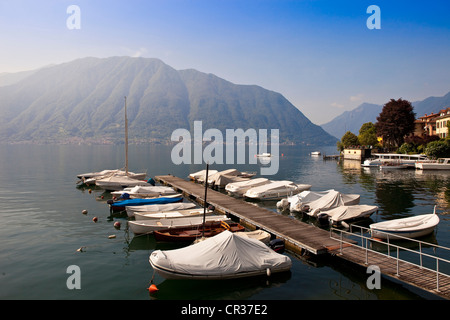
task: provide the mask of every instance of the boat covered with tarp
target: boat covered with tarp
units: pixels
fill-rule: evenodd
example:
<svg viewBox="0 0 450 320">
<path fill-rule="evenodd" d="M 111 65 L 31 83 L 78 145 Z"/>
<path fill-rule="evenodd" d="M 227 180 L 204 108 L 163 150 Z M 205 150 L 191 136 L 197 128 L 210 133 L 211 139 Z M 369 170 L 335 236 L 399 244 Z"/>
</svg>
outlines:
<svg viewBox="0 0 450 320">
<path fill-rule="evenodd" d="M 284 255 L 277 253 L 260 241 L 250 238 L 242 237 L 228 231 L 224 232 L 200 242 L 180 249 L 162 251 L 158 250 L 153 251 L 149 257 L 149 261 L 155 272 L 167 279 L 189 279 L 210 280 L 240 278 L 245 277 L 263 275 L 289 271 L 292 265 L 291 259 Z"/>
</svg>

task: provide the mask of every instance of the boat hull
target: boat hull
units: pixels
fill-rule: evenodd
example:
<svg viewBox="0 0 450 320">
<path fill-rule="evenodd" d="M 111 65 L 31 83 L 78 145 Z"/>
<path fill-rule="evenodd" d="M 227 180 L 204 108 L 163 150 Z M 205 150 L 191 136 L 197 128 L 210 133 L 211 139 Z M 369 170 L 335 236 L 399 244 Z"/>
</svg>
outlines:
<svg viewBox="0 0 450 320">
<path fill-rule="evenodd" d="M 212 221 L 214 222 L 206 222 L 204 229 L 202 225 L 198 225 L 185 227 L 164 229 L 160 230 L 154 230 L 154 236 L 156 241 L 163 242 L 192 242 L 199 238 L 203 236 L 207 238 L 214 236 L 228 229 L 220 222 Z M 227 222 L 229 228 L 228 230 L 232 232 L 244 231 L 246 229 L 238 223 L 231 222 Z"/>
<path fill-rule="evenodd" d="M 432 233 L 439 222 L 439 218 L 435 213 L 405 218 L 388 221 L 372 224 L 370 226 L 372 237 L 380 239 L 400 239 L 401 237 L 412 238 L 418 238 Z"/>
</svg>

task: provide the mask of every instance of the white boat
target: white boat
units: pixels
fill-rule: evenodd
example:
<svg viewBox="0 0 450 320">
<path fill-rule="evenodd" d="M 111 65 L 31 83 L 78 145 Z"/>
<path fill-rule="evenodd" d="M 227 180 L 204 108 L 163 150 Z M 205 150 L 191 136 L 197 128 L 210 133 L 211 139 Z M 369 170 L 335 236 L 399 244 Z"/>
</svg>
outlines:
<svg viewBox="0 0 450 320">
<path fill-rule="evenodd" d="M 188 176 L 190 180 L 194 180 L 200 182 L 206 181 L 205 180 L 206 170 L 200 170 L 200 171 L 193 173 L 189 174 L 189 176 Z M 217 170 L 209 170 L 208 175 L 208 177 L 212 175 L 217 173 L 219 171 Z"/>
<path fill-rule="evenodd" d="M 297 195 L 288 198 L 288 201 L 291 200 L 290 205 L 290 210 L 293 212 L 304 212 L 310 216 L 317 217 L 318 212 L 329 210 L 341 206 L 348 206 L 355 205 L 359 204 L 360 200 L 360 195 L 356 194 L 343 194 L 338 191 L 334 190 L 329 190 L 325 192 L 317 192 L 305 191 Z"/>
<path fill-rule="evenodd" d="M 271 238 L 271 234 L 263 230 L 259 229 L 260 230 L 248 231 L 243 231 L 235 232 L 236 235 L 239 236 L 247 238 L 251 238 L 262 242 L 263 243 L 267 245 L 269 244 Z"/>
<path fill-rule="evenodd" d="M 96 180 L 95 182 L 96 186 L 109 191 L 115 191 L 123 189 L 128 187 L 143 186 L 150 186 L 151 184 L 147 182 L 149 181 L 134 179 L 127 176 L 112 176 L 105 178 Z"/>
<path fill-rule="evenodd" d="M 254 239 L 242 237 L 228 231 L 224 231 L 217 235 L 195 244 L 179 249 L 162 251 L 158 250 L 153 251 L 149 258 L 149 262 L 156 273 L 167 279 L 190 279 L 209 280 L 228 279 L 273 274 L 273 273 L 289 271 L 292 265 L 291 259 L 284 255 L 277 253 L 260 241 Z"/>
<path fill-rule="evenodd" d="M 386 162 L 382 164 L 379 165 L 380 170 L 387 171 L 403 169 L 407 169 L 412 167 L 411 164 L 397 162 L 395 161 L 393 162 Z"/>
<path fill-rule="evenodd" d="M 313 151 L 315 152 L 311 152 L 311 156 L 320 156 L 321 154 L 321 152 L 319 151 Z"/>
<path fill-rule="evenodd" d="M 79 183 L 80 182 L 87 185 L 95 185 L 95 181 L 99 179 L 102 179 L 113 176 L 126 176 L 127 172 L 126 171 L 115 169 L 117 170 L 104 170 L 97 172 L 83 173 L 76 176 L 80 179 Z M 136 179 L 145 179 L 147 174 L 145 173 L 140 173 L 128 172 L 128 176 L 131 178 Z"/>
<path fill-rule="evenodd" d="M 167 195 L 172 195 L 177 193 L 173 188 L 165 186 L 151 186 L 153 185 L 143 186 L 140 185 L 132 187 L 123 189 L 124 190 L 110 192 L 112 195 L 118 198 L 126 194 L 131 198 L 140 198 L 153 197 Z"/>
<path fill-rule="evenodd" d="M 229 169 L 227 170 L 221 171 L 211 175 L 208 174 L 208 184 L 209 184 L 217 188 L 224 188 L 227 184 L 237 182 L 247 181 L 252 178 L 255 174 L 255 173 L 240 172 L 239 170 L 235 169 Z"/>
<path fill-rule="evenodd" d="M 171 219 L 170 218 L 164 219 L 139 220 L 137 221 L 128 221 L 128 226 L 134 234 L 149 234 L 156 230 L 168 229 L 169 228 L 187 227 L 195 225 L 201 226 L 203 222 L 203 216 L 196 216 L 194 217 L 187 217 Z M 205 217 L 205 222 L 216 221 L 226 221 L 230 219 L 225 215 L 210 215 Z"/>
<path fill-rule="evenodd" d="M 188 217 L 198 216 L 204 214 L 204 208 L 198 208 L 196 209 L 191 209 L 172 211 L 163 212 L 147 213 L 143 213 L 135 212 L 134 215 L 136 221 L 145 220 L 168 219 Z M 206 210 L 206 214 L 208 215 L 213 213 L 213 211 L 211 210 Z"/>
<path fill-rule="evenodd" d="M 375 153 L 371 159 L 367 159 L 363 162 L 362 167 L 368 167 L 379 166 L 385 163 L 389 162 L 408 165 L 410 167 L 414 167 L 415 163 L 419 161 L 427 161 L 428 159 L 426 155 L 418 154 L 413 154 L 411 155 L 407 154 L 385 153 Z"/>
<path fill-rule="evenodd" d="M 225 190 L 230 194 L 238 197 L 242 197 L 245 192 L 251 188 L 256 187 L 270 183 L 270 180 L 266 178 L 255 178 L 257 179 L 252 179 L 243 181 L 230 183 L 225 186 Z"/>
<path fill-rule="evenodd" d="M 358 219 L 368 218 L 372 214 L 378 210 L 378 206 L 366 205 L 353 205 L 349 206 L 340 206 L 329 210 L 323 211 L 317 214 L 318 219 L 322 219 L 326 218 L 333 224 L 338 224 L 344 221 L 350 221 Z"/>
<path fill-rule="evenodd" d="M 196 207 L 195 203 L 187 202 L 177 202 L 179 203 L 156 204 L 149 205 L 131 206 L 127 206 L 125 207 L 128 217 L 133 217 L 136 213 L 145 214 L 160 212 L 164 212 L 180 210 L 189 209 Z"/>
<path fill-rule="evenodd" d="M 399 239 L 397 236 L 412 238 L 420 237 L 431 233 L 439 223 L 439 218 L 434 209 L 434 213 L 415 216 L 397 219 L 371 224 L 370 226 L 372 237 L 380 239 Z"/>
<path fill-rule="evenodd" d="M 450 158 L 438 158 L 437 161 L 431 162 L 419 162 L 415 163 L 415 168 L 421 170 L 450 170 Z"/>
<path fill-rule="evenodd" d="M 302 192 L 311 188 L 311 185 L 305 184 L 296 184 L 291 181 L 284 180 L 280 181 L 271 181 L 271 183 L 249 189 L 244 193 L 244 197 L 246 198 L 258 200 L 279 200 L 282 198 Z"/>
</svg>

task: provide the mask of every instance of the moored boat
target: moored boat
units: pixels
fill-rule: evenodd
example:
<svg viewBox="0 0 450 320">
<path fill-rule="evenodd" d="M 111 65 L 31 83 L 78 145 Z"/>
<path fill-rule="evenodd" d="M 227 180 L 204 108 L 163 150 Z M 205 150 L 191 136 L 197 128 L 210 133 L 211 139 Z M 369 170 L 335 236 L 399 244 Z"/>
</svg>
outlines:
<svg viewBox="0 0 450 320">
<path fill-rule="evenodd" d="M 135 212 L 134 215 L 136 221 L 142 220 L 167 219 L 174 219 L 186 217 L 191 217 L 203 215 L 205 213 L 208 215 L 213 213 L 213 211 L 211 210 L 206 210 L 206 212 L 204 212 L 204 208 L 199 208 L 195 209 L 191 209 L 172 211 L 163 212 L 147 213 L 143 213 Z"/>
<path fill-rule="evenodd" d="M 154 186 L 150 185 L 146 186 L 142 186 L 138 185 L 130 188 L 126 188 L 120 191 L 114 191 L 110 193 L 117 198 L 122 197 L 126 198 L 126 194 L 131 198 L 140 198 L 153 197 L 167 195 L 173 195 L 177 193 L 173 188 L 165 186 Z"/>
<path fill-rule="evenodd" d="M 359 204 L 360 200 L 360 194 L 343 194 L 333 189 L 323 191 L 304 191 L 296 195 L 281 200 L 276 206 L 283 209 L 289 207 L 290 212 L 305 212 L 314 217 L 314 212 L 318 210 L 324 210 L 329 209 L 343 205 L 349 206 Z"/>
<path fill-rule="evenodd" d="M 160 212 L 174 211 L 177 210 L 191 209 L 196 207 L 195 203 L 189 202 L 175 202 L 177 203 L 157 204 L 142 205 L 134 206 L 127 206 L 125 207 L 128 217 L 133 217 L 136 213 L 145 214 Z"/>
<path fill-rule="evenodd" d="M 193 217 L 187 217 L 172 219 L 156 219 L 148 220 L 128 221 L 128 226 L 134 234 L 149 234 L 154 232 L 158 230 L 164 230 L 184 228 L 193 228 L 197 229 L 201 228 L 203 221 L 203 216 L 197 216 Z M 220 224 L 221 221 L 227 221 L 230 219 L 225 215 L 210 215 L 205 217 L 205 222 L 208 223 L 216 222 Z"/>
<path fill-rule="evenodd" d="M 245 229 L 243 226 L 235 222 L 229 221 L 208 221 L 204 224 L 181 227 L 162 229 L 154 231 L 154 236 L 157 241 L 164 242 L 192 242 L 199 238 L 204 237 L 208 238 L 216 235 L 226 230 L 231 232 L 244 231 Z"/>
<path fill-rule="evenodd" d="M 450 158 L 438 158 L 437 161 L 423 162 L 418 162 L 415 164 L 415 168 L 421 170 L 450 170 Z"/>
<path fill-rule="evenodd" d="M 163 204 L 174 203 L 183 201 L 183 197 L 179 194 L 175 194 L 177 195 L 159 197 L 151 198 L 142 198 L 130 199 L 119 201 L 114 201 L 108 200 L 108 204 L 110 205 L 111 210 L 116 211 L 121 211 L 126 210 L 126 207 L 131 206 L 151 205 L 156 204 Z"/>
<path fill-rule="evenodd" d="M 320 220 L 327 219 L 333 224 L 340 224 L 345 221 L 345 222 L 354 220 L 367 218 L 379 209 L 377 206 L 369 205 L 352 205 L 350 206 L 341 206 L 328 210 L 324 211 L 320 211 L 317 215 Z"/>
<path fill-rule="evenodd" d="M 149 257 L 149 262 L 156 273 L 167 279 L 186 279 L 209 280 L 229 279 L 263 275 L 289 271 L 292 265 L 291 259 L 284 255 L 277 253 L 261 242 L 257 240 L 242 237 L 228 231 L 224 231 L 219 234 L 193 245 L 179 249 L 162 251 L 158 250 L 153 251 Z"/>
<path fill-rule="evenodd" d="M 416 238 L 427 235 L 433 232 L 440 220 L 438 216 L 435 212 L 435 207 L 434 212 L 430 214 L 419 215 L 405 218 L 396 219 L 375 223 L 370 225 L 372 237 L 380 239 L 398 239 L 401 238 L 396 236 L 411 238 Z"/>
<path fill-rule="evenodd" d="M 285 197 L 296 194 L 311 188 L 311 185 L 305 184 L 296 184 L 291 181 L 284 180 L 282 181 L 271 181 L 271 183 L 249 189 L 244 193 L 244 197 L 249 199 L 260 200 L 279 200 Z"/>
<path fill-rule="evenodd" d="M 257 178 L 255 179 L 248 180 L 237 182 L 229 183 L 225 186 L 225 190 L 230 194 L 238 197 L 242 197 L 245 192 L 250 189 L 256 187 L 270 183 L 270 180 L 266 178 Z"/>
</svg>

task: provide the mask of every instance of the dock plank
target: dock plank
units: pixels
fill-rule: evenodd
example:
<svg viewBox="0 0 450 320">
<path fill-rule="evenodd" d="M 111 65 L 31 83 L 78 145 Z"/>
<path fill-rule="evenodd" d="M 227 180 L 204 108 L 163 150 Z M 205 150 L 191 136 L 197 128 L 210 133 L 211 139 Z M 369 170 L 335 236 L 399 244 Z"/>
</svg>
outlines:
<svg viewBox="0 0 450 320">
<path fill-rule="evenodd" d="M 389 276 L 447 299 L 450 299 L 450 277 L 446 275 L 439 276 L 439 291 L 437 287 L 436 272 L 430 271 L 408 263 L 400 261 L 398 264 L 399 276 L 397 272 L 397 263 L 395 257 L 391 257 L 353 245 L 347 238 L 348 243 L 343 243 L 330 237 L 330 232 L 305 223 L 289 216 L 285 216 L 264 208 L 259 207 L 247 202 L 210 189 L 207 189 L 207 203 L 214 206 L 216 211 L 222 214 L 230 214 L 238 218 L 243 222 L 264 230 L 284 240 L 287 248 L 297 253 L 303 253 L 303 249 L 317 255 L 324 254 L 330 254 L 346 261 L 366 267 L 370 265 L 378 265 L 382 273 Z M 205 186 L 170 175 L 165 176 L 156 176 L 155 180 L 162 184 L 170 186 L 179 192 L 200 204 L 204 203 Z"/>
</svg>

